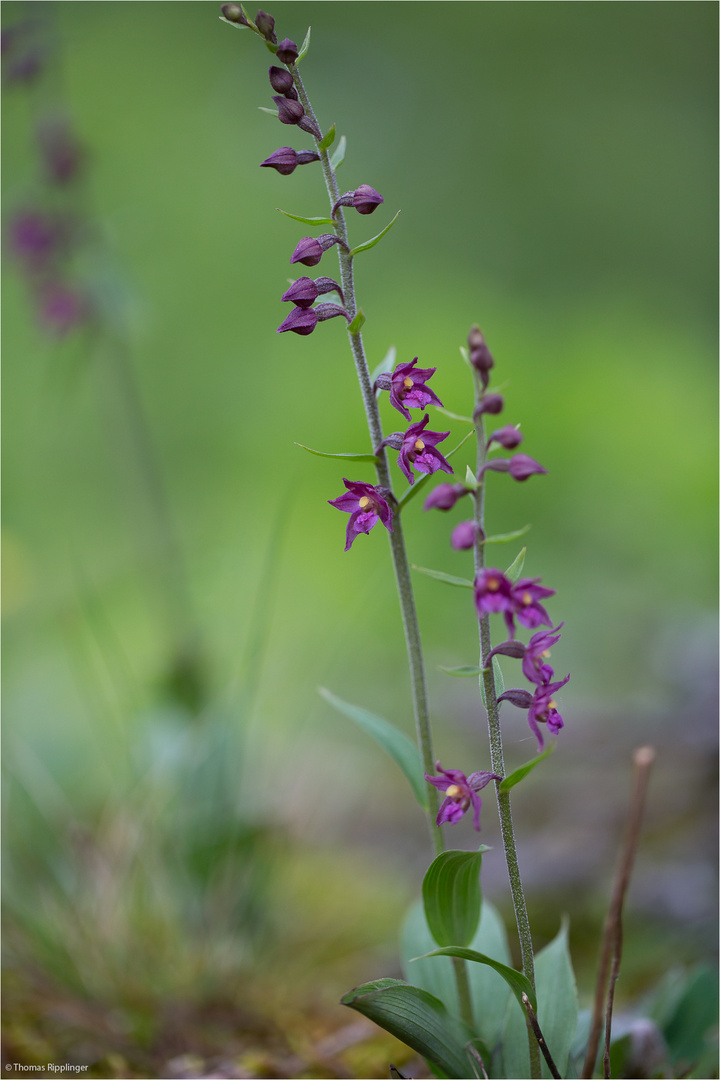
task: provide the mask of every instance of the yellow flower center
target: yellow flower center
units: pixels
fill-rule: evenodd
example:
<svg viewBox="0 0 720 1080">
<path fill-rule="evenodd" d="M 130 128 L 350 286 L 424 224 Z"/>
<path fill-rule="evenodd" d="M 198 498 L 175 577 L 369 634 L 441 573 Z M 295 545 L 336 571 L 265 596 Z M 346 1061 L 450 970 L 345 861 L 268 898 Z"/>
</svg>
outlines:
<svg viewBox="0 0 720 1080">
<path fill-rule="evenodd" d="M 462 797 L 464 793 L 462 788 L 460 786 L 453 784 L 448 787 L 445 792 L 446 796 L 452 799 L 457 799 Z"/>
<path fill-rule="evenodd" d="M 541 655 L 546 658 L 550 657 L 551 654 L 549 649 L 547 649 L 543 651 Z"/>
<path fill-rule="evenodd" d="M 371 502 L 370 498 L 366 496 L 362 496 L 359 500 L 358 505 L 361 510 L 366 510 L 371 506 Z"/>
<path fill-rule="evenodd" d="M 411 377 L 405 377 L 403 385 L 408 391 L 414 387 L 414 383 Z"/>
<path fill-rule="evenodd" d="M 523 605 L 527 606 L 532 604 L 532 597 L 528 592 L 524 592 L 522 596 L 522 601 Z"/>
<path fill-rule="evenodd" d="M 500 586 L 500 581 L 496 578 L 492 577 L 487 580 L 487 587 L 488 591 L 497 591 Z"/>
<path fill-rule="evenodd" d="M 425 444 L 421 439 L 417 439 L 414 444 L 415 450 L 419 452 L 425 449 Z"/>
</svg>

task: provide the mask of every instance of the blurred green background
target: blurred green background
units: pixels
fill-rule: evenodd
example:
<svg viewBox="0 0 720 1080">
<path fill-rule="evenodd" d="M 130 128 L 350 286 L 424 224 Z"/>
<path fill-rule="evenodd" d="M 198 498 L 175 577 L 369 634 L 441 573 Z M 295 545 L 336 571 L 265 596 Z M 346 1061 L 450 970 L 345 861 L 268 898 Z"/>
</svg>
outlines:
<svg viewBox="0 0 720 1080">
<path fill-rule="evenodd" d="M 413 730 L 403 639 L 386 538 L 379 528 L 343 552 L 346 519 L 326 503 L 342 493 L 343 466 L 305 454 L 296 441 L 327 451 L 368 451 L 363 412 L 341 319 L 322 324 L 310 337 L 277 336 L 293 248 L 306 228 L 276 211 L 324 216 L 328 203 L 315 165 L 285 177 L 257 165 L 280 145 L 309 146 L 311 138 L 270 118 L 269 54 L 251 33 L 219 23 L 214 2 L 2 4 L 5 28 L 33 20 L 45 67 L 33 81 L 8 80 L 4 97 L 4 214 L 52 205 L 77 215 L 83 239 L 69 269 L 100 306 L 101 319 L 56 341 L 44 333 L 13 255 L 4 257 L 4 636 L 6 937 L 12 1062 L 62 1047 L 106 1075 L 183 1073 L 178 1055 L 199 1050 L 176 1012 L 217 1006 L 218 1043 L 229 1037 L 222 1007 L 239 1002 L 287 1035 L 299 1006 L 318 1008 L 318 1037 L 348 1022 L 334 1002 L 352 983 L 395 972 L 395 924 L 417 890 L 429 855 L 424 824 L 394 764 L 317 696 L 319 684 Z M 526 450 L 550 471 L 521 485 L 490 476 L 487 519 L 492 533 L 532 524 L 525 570 L 558 591 L 548 607 L 566 627 L 553 663 L 573 678 L 561 697 L 566 726 L 554 755 L 516 795 L 516 829 L 538 942 L 554 936 L 561 913 L 570 912 L 585 1001 L 627 801 L 632 747 L 650 741 L 659 748 L 646 832 L 631 896 L 624 995 L 628 1002 L 671 967 L 705 960 L 714 951 L 715 917 L 717 7 L 708 2 L 277 3 L 271 8 L 281 37 L 313 37 L 302 75 L 321 124 L 348 136 L 342 190 L 369 182 L 386 200 L 371 220 L 349 216 L 352 242 L 365 240 L 403 210 L 384 242 L 355 261 L 371 367 L 394 345 L 399 360 L 439 368 L 432 385 L 452 412 L 471 411 L 471 380 L 458 352 L 473 321 L 481 324 L 496 361 L 493 385 L 506 395 L 505 423 L 522 423 Z M 450 680 L 437 667 L 476 663 L 476 620 L 467 596 L 421 576 L 416 581 L 438 755 L 445 767 L 488 768 L 481 707 L 472 680 Z M 39 180 L 35 124 L 57 109 L 68 115 L 86 151 L 83 178 L 58 196 Z M 407 509 L 405 529 L 411 562 L 469 576 L 470 555 L 449 549 L 449 531 L 464 513 L 423 515 L 420 498 Z M 485 890 L 508 913 L 495 810 L 484 800 Z M 535 752 L 522 712 L 508 709 L 504 719 L 510 768 Z M 301 1075 L 299 1065 L 260 1064 L 241 1075 Z M 459 847 L 475 842 L 463 823 L 447 839 Z M 296 1041 L 291 1049 L 302 1062 L 323 1056 Z M 350 479 L 372 480 L 371 466 L 348 465 Z M 432 418 L 458 442 L 463 426 Z M 402 426 L 383 400 L 386 432 Z M 507 565 L 520 545 L 494 549 Z M 334 275 L 332 251 L 319 272 Z"/>
</svg>

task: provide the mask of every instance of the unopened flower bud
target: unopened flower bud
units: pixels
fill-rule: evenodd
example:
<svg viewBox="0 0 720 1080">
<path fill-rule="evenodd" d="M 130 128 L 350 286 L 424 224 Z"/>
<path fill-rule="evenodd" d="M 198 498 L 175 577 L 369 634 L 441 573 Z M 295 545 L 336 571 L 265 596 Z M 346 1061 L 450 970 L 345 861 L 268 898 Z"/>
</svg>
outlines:
<svg viewBox="0 0 720 1080">
<path fill-rule="evenodd" d="M 291 257 L 291 263 L 301 263 L 308 266 L 313 266 L 319 263 L 323 253 L 333 245 L 340 242 L 338 237 L 332 234 L 324 234 L 316 238 L 306 237 L 301 239 Z"/>
<path fill-rule="evenodd" d="M 456 484 L 443 483 L 437 486 L 426 499 L 424 505 L 424 510 L 428 510 L 434 508 L 445 511 L 452 509 L 455 505 L 458 499 L 469 493 L 464 484 L 460 483 Z"/>
<path fill-rule="evenodd" d="M 281 62 L 287 64 L 294 64 L 298 57 L 298 49 L 296 44 L 291 39 L 287 38 L 282 40 L 278 46 L 276 55 Z"/>
<path fill-rule="evenodd" d="M 290 99 L 284 96 L 277 95 L 272 98 L 278 108 L 278 116 L 281 123 L 289 125 L 294 125 L 299 124 L 306 114 L 302 105 L 299 101 Z"/>
<path fill-rule="evenodd" d="M 453 548 L 457 550 L 467 550 L 474 546 L 477 534 L 477 528 L 475 522 L 470 520 L 463 522 L 456 526 L 451 535 L 451 543 Z"/>
<path fill-rule="evenodd" d="M 278 93 L 297 100 L 297 93 L 294 86 L 294 81 L 292 75 L 285 69 L 272 65 L 269 69 L 269 78 L 272 88 Z"/>
<path fill-rule="evenodd" d="M 275 22 L 274 18 L 262 10 L 258 10 L 255 21 L 255 24 L 259 32 L 269 41 L 275 44 L 277 43 L 277 37 L 274 30 Z"/>
<path fill-rule="evenodd" d="M 486 394 L 475 409 L 473 415 L 473 420 L 475 421 L 484 414 L 496 415 L 503 411 L 504 404 L 504 400 L 501 394 Z"/>
<path fill-rule="evenodd" d="M 318 323 L 340 315 L 347 317 L 345 309 L 333 304 L 319 304 L 316 308 L 304 308 L 296 306 L 290 314 L 277 329 L 277 333 L 291 331 L 305 337 L 312 333 Z"/>
<path fill-rule="evenodd" d="M 384 201 L 382 196 L 374 189 L 368 185 L 361 185 L 355 190 L 344 193 L 335 203 L 332 210 L 333 218 L 339 206 L 352 206 L 361 214 L 370 214 Z"/>
<path fill-rule="evenodd" d="M 268 167 L 276 169 L 281 175 L 290 175 L 297 166 L 321 160 L 319 154 L 313 151 L 296 151 L 288 147 L 281 147 L 261 163 L 261 167 Z"/>
<path fill-rule="evenodd" d="M 477 326 L 473 326 L 468 336 L 468 345 L 471 363 L 480 373 L 487 373 L 494 365 L 494 360 L 488 348 L 483 334 Z"/>
<path fill-rule="evenodd" d="M 497 443 L 506 449 L 513 449 L 519 445 L 523 440 L 523 436 L 517 428 L 511 425 L 506 426 L 493 432 L 488 440 L 488 446 L 493 442 Z"/>
<path fill-rule="evenodd" d="M 311 306 L 320 295 L 336 290 L 342 298 L 343 294 L 338 284 L 330 278 L 319 278 L 314 281 L 308 277 L 301 277 L 292 284 L 290 288 L 282 296 L 282 301 L 292 302 L 299 307 L 307 308 Z"/>
<path fill-rule="evenodd" d="M 249 24 L 240 6 L 234 3 L 225 3 L 221 5 L 221 11 L 223 16 L 226 20 L 246 26 L 250 25 Z"/>
</svg>

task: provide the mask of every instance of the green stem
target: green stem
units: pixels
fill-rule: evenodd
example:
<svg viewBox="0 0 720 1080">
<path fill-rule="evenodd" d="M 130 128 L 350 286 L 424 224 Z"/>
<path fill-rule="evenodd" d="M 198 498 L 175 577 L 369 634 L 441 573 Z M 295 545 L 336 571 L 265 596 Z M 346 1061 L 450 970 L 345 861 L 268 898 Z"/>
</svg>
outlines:
<svg viewBox="0 0 720 1080">
<path fill-rule="evenodd" d="M 471 992 L 466 962 L 462 958 L 452 957 L 452 961 L 458 996 L 461 1019 L 474 1031 L 474 1019 Z"/>
<path fill-rule="evenodd" d="M 523 972 L 534 988 L 534 953 L 526 903 L 520 875 L 512 818 L 509 792 L 500 790 L 501 781 L 495 781 L 502 838 L 520 946 Z M 503 749 L 497 694 L 492 663 L 484 667 L 492 647 L 489 616 L 485 615 L 479 620 L 480 636 L 480 659 L 482 685 L 484 690 L 487 714 L 492 772 L 505 776 Z M 475 546 L 475 570 L 477 575 L 485 566 L 484 541 L 484 508 L 485 490 L 484 475 L 481 470 L 487 458 L 485 426 L 481 414 L 476 421 L 477 444 L 477 475 L 482 478 L 475 500 L 475 520 L 478 530 Z M 533 1080 L 541 1076 L 540 1054 L 537 1040 L 528 1021 L 528 1032 L 531 1074 Z M 476 407 L 481 402 L 483 391 L 479 377 L 476 372 Z"/>
<path fill-rule="evenodd" d="M 407 554 L 385 449 L 377 450 L 383 439 L 381 420 L 360 330 L 348 335 L 362 395 L 373 452 L 377 453 L 376 471 L 378 484 L 387 490 L 395 507 L 390 543 L 403 622 L 410 673 L 417 740 L 425 773 L 432 774 L 435 770 L 429 710 L 421 640 Z M 357 313 L 352 256 L 349 250 L 348 235 L 342 207 L 338 207 L 334 217 L 336 234 L 342 243 L 337 246 L 345 308 L 348 314 L 348 327 Z M 335 205 L 341 194 L 327 150 L 320 147 L 320 137 L 315 139 L 331 206 Z M 429 784 L 428 826 L 436 855 L 444 849 L 442 830 L 434 825 L 438 807 L 437 790 Z M 287 69 L 292 73 L 299 98 L 309 119 L 320 129 L 300 76 L 294 66 Z"/>
</svg>

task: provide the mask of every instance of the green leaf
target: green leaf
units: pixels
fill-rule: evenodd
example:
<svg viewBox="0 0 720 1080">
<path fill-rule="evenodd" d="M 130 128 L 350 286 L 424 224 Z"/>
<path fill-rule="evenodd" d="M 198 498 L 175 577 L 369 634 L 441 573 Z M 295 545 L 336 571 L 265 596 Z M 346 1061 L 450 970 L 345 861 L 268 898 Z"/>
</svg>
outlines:
<svg viewBox="0 0 720 1080">
<path fill-rule="evenodd" d="M 424 488 L 434 474 L 425 474 L 411 486 L 407 489 L 403 495 L 398 501 L 398 508 L 401 509 Z M 447 460 L 460 450 L 464 443 L 472 436 L 474 432 L 470 430 L 456 446 L 445 455 Z"/>
<path fill-rule="evenodd" d="M 265 44 L 268 49 L 271 53 L 276 54 L 278 49 L 278 45 L 266 39 Z"/>
<path fill-rule="evenodd" d="M 326 217 L 307 217 L 290 213 L 279 208 L 275 208 L 280 212 L 291 219 L 299 221 L 305 224 L 313 226 L 328 225 L 333 225 L 335 224 L 332 218 Z"/>
<path fill-rule="evenodd" d="M 504 691 L 504 680 L 499 662 L 498 657 L 494 656 L 492 661 L 495 689 L 496 697 L 499 697 Z M 485 692 L 484 679 L 481 672 L 479 684 L 483 705 L 487 710 L 486 694 Z"/>
<path fill-rule="evenodd" d="M 349 256 L 353 257 L 358 253 L 369 249 L 373 247 L 384 237 L 394 224 L 400 212 L 398 211 L 386 227 L 378 234 L 376 236 L 352 249 Z"/>
<path fill-rule="evenodd" d="M 437 957 L 430 959 L 412 959 L 435 949 L 436 944 L 427 925 L 422 900 L 417 900 L 410 908 L 403 924 L 400 947 L 403 974 L 405 978 L 440 999 L 454 1016 L 461 1018 L 452 961 L 450 957 Z M 475 1019 L 475 1029 L 491 1049 L 497 1044 L 502 1033 L 510 991 L 489 967 L 472 963 L 468 968 Z M 484 899 L 478 929 L 470 944 L 471 948 L 507 965 L 511 962 L 505 929 L 497 911 L 491 903 Z"/>
<path fill-rule="evenodd" d="M 455 677 L 475 677 L 481 674 L 482 670 L 479 666 L 461 666 L 449 668 L 450 667 L 439 666 L 439 670 L 443 671 L 448 674 Z"/>
<path fill-rule="evenodd" d="M 276 118 L 279 116 L 279 111 L 276 109 L 272 109 L 268 107 L 263 107 L 261 106 L 257 108 L 262 111 Z"/>
<path fill-rule="evenodd" d="M 249 29 L 244 24 L 235 22 L 228 19 L 221 15 L 217 18 L 221 21 L 225 22 L 227 25 L 230 25 L 239 29 Z"/>
<path fill-rule="evenodd" d="M 535 958 L 535 978 L 538 1006 L 534 1007 L 549 1050 L 561 1075 L 566 1075 L 568 1057 L 577 1026 L 578 1016 L 577 992 L 568 947 L 568 925 L 565 919 L 558 934 Z M 517 1015 L 515 1010 L 508 1010 L 503 1038 L 505 1075 L 510 1076 L 529 1075 L 529 1059 L 525 1017 Z M 543 1059 L 543 1077 L 549 1077 L 550 1073 Z"/>
<path fill-rule="evenodd" d="M 370 376 L 371 385 L 375 385 L 374 384 L 379 375 L 392 372 L 396 364 L 397 350 L 395 346 L 391 346 L 383 359 L 372 372 Z M 381 392 L 378 388 L 375 394 L 379 396 Z"/>
<path fill-rule="evenodd" d="M 469 350 L 465 347 L 460 345 L 459 350 L 462 358 L 469 368 L 470 367 L 472 370 L 472 365 L 470 361 Z"/>
<path fill-rule="evenodd" d="M 421 757 L 417 746 L 401 731 L 384 719 L 363 708 L 344 701 L 325 688 L 320 687 L 319 692 L 335 709 L 351 719 L 375 739 L 395 761 L 408 780 L 419 804 L 426 812 L 428 808 L 428 794 Z"/>
<path fill-rule="evenodd" d="M 524 974 L 512 968 L 470 948 L 455 946 L 451 946 L 435 950 L 423 958 L 438 956 L 452 956 L 489 966 L 499 974 L 507 983 L 518 1002 L 522 1014 L 520 1018 L 524 1029 L 526 1012 L 522 1000 L 522 994 L 527 995 L 534 1010 L 536 1008 L 536 996 L 531 984 Z M 515 1010 L 509 1010 L 508 1015 L 517 1015 Z M 527 1039 L 524 1046 L 527 1050 Z M 512 1075 L 524 1075 L 520 1073 Z"/>
<path fill-rule="evenodd" d="M 469 588 L 473 588 L 473 582 L 466 579 L 457 577 L 438 571 L 412 564 L 412 569 L 425 575 L 448 584 L 455 586 Z"/>
<path fill-rule="evenodd" d="M 527 525 L 522 528 L 505 534 L 496 534 L 485 538 L 483 542 L 485 544 L 496 543 L 506 543 L 525 535 L 532 526 Z"/>
<path fill-rule="evenodd" d="M 444 1004 L 427 991 L 396 979 L 384 978 L 358 986 L 342 998 L 341 1003 L 361 1013 L 421 1054 L 439 1075 L 460 1080 L 473 1074 L 470 1057 L 463 1047 L 475 1037 L 475 1033 L 463 1022 L 449 1014 Z"/>
<path fill-rule="evenodd" d="M 519 579 L 523 569 L 527 547 L 523 547 L 520 553 L 505 571 L 505 576 L 508 577 L 511 582 L 516 583 Z"/>
<path fill-rule="evenodd" d="M 502 792 L 508 791 L 526 777 L 539 763 L 547 758 L 553 751 L 556 743 L 552 743 L 544 752 L 536 756 L 535 758 L 521 766 L 505 777 L 499 786 L 499 791 Z"/>
<path fill-rule="evenodd" d="M 340 458 L 353 461 L 364 462 L 377 462 L 378 458 L 372 454 L 338 453 L 327 453 L 318 451 L 296 441 L 295 445 L 305 449 L 312 454 L 318 456 L 332 458 Z"/>
<path fill-rule="evenodd" d="M 716 972 L 707 966 L 701 965 L 686 973 L 670 972 L 663 987 L 665 1000 L 662 1008 L 655 1007 L 651 1015 L 655 1015 L 665 1037 L 672 1061 L 679 1067 L 685 1067 L 696 1062 L 707 1049 L 707 1038 L 717 1020 L 718 1002 L 718 981 Z M 672 992 L 668 994 L 668 986 Z"/>
<path fill-rule="evenodd" d="M 336 127 L 334 123 L 320 141 L 318 145 L 318 149 L 323 150 L 327 149 L 332 145 L 335 140 L 336 134 Z"/>
<path fill-rule="evenodd" d="M 449 418 L 454 420 L 470 424 L 474 426 L 474 421 L 469 417 L 452 412 L 444 407 L 436 405 L 434 406 L 436 410 Z"/>
<path fill-rule="evenodd" d="M 333 169 L 337 169 L 343 161 L 345 157 L 347 142 L 345 135 L 341 136 L 337 146 L 330 158 L 330 164 Z"/>
<path fill-rule="evenodd" d="M 477 491 L 480 485 L 473 471 L 468 464 L 466 467 L 466 473 L 464 483 L 466 487 L 473 491 Z"/>
<path fill-rule="evenodd" d="M 454 944 L 468 945 L 477 931 L 480 918 L 482 899 L 480 885 L 480 873 L 483 851 L 490 850 L 484 845 L 476 852 L 452 850 L 442 852 L 433 860 L 424 877 L 422 891 L 425 914 L 432 936 L 440 947 Z"/>
<path fill-rule="evenodd" d="M 309 26 L 295 62 L 296 65 L 303 59 L 309 50 L 311 34 L 311 27 Z"/>
<path fill-rule="evenodd" d="M 358 309 L 357 313 L 348 327 L 348 332 L 352 335 L 357 335 L 366 321 L 366 318 L 362 309 Z"/>
</svg>

